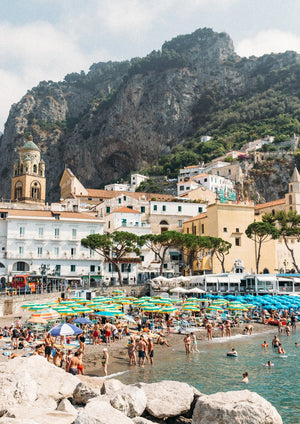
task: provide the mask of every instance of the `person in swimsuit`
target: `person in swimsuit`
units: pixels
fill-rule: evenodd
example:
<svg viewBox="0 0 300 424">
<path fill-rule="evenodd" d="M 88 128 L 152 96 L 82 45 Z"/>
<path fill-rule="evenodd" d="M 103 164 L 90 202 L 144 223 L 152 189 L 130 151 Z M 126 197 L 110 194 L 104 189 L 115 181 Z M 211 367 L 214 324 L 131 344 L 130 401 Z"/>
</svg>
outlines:
<svg viewBox="0 0 300 424">
<path fill-rule="evenodd" d="M 154 345 L 152 340 L 149 336 L 148 341 L 148 355 L 150 359 L 150 364 L 153 365 L 154 349 Z"/>
<path fill-rule="evenodd" d="M 225 333 L 226 337 L 231 337 L 231 324 L 228 320 L 225 325 Z"/>
<path fill-rule="evenodd" d="M 111 324 L 107 321 L 104 326 L 105 335 L 106 343 L 106 344 L 110 344 L 111 335 L 112 333 L 111 328 Z"/>
<path fill-rule="evenodd" d="M 136 352 L 135 354 L 136 348 L 134 338 L 130 338 L 129 342 L 128 343 L 128 351 L 129 361 L 129 365 L 137 365 L 136 356 Z"/>
<path fill-rule="evenodd" d="M 83 353 L 80 348 L 78 351 L 78 357 L 77 355 L 79 362 L 79 364 L 77 366 L 78 374 L 84 375 L 83 357 Z"/>
<path fill-rule="evenodd" d="M 71 358 L 69 363 L 67 365 L 66 371 L 71 374 L 73 375 L 77 375 L 78 373 L 78 365 L 80 365 L 80 361 L 78 358 L 79 353 L 77 352 L 75 352 L 75 355 Z"/>
<path fill-rule="evenodd" d="M 190 334 L 187 334 L 185 338 L 184 337 L 184 342 L 186 351 L 186 355 L 190 354 L 191 350 L 191 339 Z"/>
<path fill-rule="evenodd" d="M 139 340 L 137 343 L 138 356 L 139 360 L 138 361 L 138 365 L 144 367 L 146 356 L 146 350 L 147 346 L 145 341 L 144 340 L 143 335 L 141 335 Z"/>
<path fill-rule="evenodd" d="M 47 361 L 50 361 L 51 351 L 53 347 L 54 343 L 54 340 L 50 333 L 47 333 L 44 338 L 45 342 L 45 356 L 47 359 Z"/>
<path fill-rule="evenodd" d="M 242 382 L 246 384 L 250 383 L 249 382 L 248 378 L 248 374 L 249 373 L 245 372 L 244 371 L 243 376 Z"/>
<path fill-rule="evenodd" d="M 273 349 L 277 349 L 279 345 L 280 342 L 277 336 L 278 335 L 275 335 L 272 341 L 272 345 Z"/>
<path fill-rule="evenodd" d="M 85 335 L 85 331 L 83 331 L 79 336 L 78 338 L 80 347 L 80 349 L 84 355 L 85 352 L 85 342 L 86 338 Z"/>
<path fill-rule="evenodd" d="M 103 351 L 102 361 L 102 365 L 105 376 L 109 375 L 108 374 L 108 372 L 107 368 L 108 364 L 109 356 L 107 348 L 104 348 Z"/>
<path fill-rule="evenodd" d="M 190 345 L 191 347 L 190 352 L 199 352 L 199 350 L 197 348 L 197 341 L 196 336 L 192 331 L 190 334 L 191 341 L 191 345 Z"/>
<path fill-rule="evenodd" d="M 212 340 L 212 325 L 209 321 L 206 325 L 207 335 L 208 341 Z"/>
<path fill-rule="evenodd" d="M 99 336 L 100 334 L 99 329 L 99 325 L 97 324 L 95 324 L 93 334 L 93 344 L 99 344 Z"/>
</svg>

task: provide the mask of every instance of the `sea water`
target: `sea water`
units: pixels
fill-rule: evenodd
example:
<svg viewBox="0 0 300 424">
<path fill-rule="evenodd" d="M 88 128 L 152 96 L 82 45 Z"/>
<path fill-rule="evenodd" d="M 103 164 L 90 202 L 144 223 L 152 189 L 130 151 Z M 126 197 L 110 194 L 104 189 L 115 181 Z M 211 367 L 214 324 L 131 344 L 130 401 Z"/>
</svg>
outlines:
<svg viewBox="0 0 300 424">
<path fill-rule="evenodd" d="M 167 379 L 185 382 L 194 386 L 202 393 L 209 394 L 221 391 L 241 390 L 246 389 L 257 392 L 275 406 L 282 417 L 284 424 L 293 424 L 300 423 L 300 390 L 299 385 L 300 367 L 300 333 L 289 336 L 278 335 L 287 355 L 282 356 L 277 354 L 272 348 L 272 338 L 277 332 L 275 327 L 274 333 L 246 336 L 236 336 L 229 339 L 215 339 L 211 342 L 198 341 L 198 347 L 199 353 L 192 353 L 188 357 L 185 353 L 184 346 L 165 347 L 165 359 L 158 362 L 154 360 L 154 366 L 147 365 L 143 368 L 132 368 L 129 372 L 118 377 L 122 381 L 127 384 L 143 381 L 149 383 Z M 233 346 L 239 354 L 237 358 L 227 357 L 226 354 Z M 242 373 L 248 371 L 249 384 L 242 383 Z M 265 339 L 270 346 L 266 351 L 261 345 Z M 270 359 L 274 366 L 270 367 L 265 366 Z M 299 347 L 294 346 L 298 341 Z"/>
</svg>

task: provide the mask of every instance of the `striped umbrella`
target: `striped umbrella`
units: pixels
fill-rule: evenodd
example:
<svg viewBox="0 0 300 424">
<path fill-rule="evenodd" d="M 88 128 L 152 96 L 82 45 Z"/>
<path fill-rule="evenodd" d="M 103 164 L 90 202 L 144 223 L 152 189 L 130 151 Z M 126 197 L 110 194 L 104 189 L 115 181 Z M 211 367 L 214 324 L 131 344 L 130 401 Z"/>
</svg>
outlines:
<svg viewBox="0 0 300 424">
<path fill-rule="evenodd" d="M 50 320 L 59 318 L 60 316 L 58 312 L 52 309 L 45 309 L 38 311 L 39 312 L 32 313 L 30 318 L 41 318 L 46 320 Z"/>
<path fill-rule="evenodd" d="M 145 312 L 156 312 L 160 310 L 161 309 L 157 306 L 149 304 L 150 305 L 145 305 L 141 306 L 141 309 Z"/>
<path fill-rule="evenodd" d="M 165 314 L 177 312 L 178 310 L 178 309 L 172 306 L 166 306 L 161 309 L 160 310 L 161 313 L 165 313 Z"/>
<path fill-rule="evenodd" d="M 205 309 L 215 311 L 224 312 L 224 309 L 221 307 L 217 305 L 212 305 L 208 307 Z"/>
<path fill-rule="evenodd" d="M 40 317 L 30 317 L 27 321 L 32 324 L 47 324 L 47 320 L 44 319 Z"/>
<path fill-rule="evenodd" d="M 188 305 L 184 304 L 186 305 L 182 306 L 182 310 L 185 311 L 199 311 L 199 307 L 196 305 Z"/>
</svg>

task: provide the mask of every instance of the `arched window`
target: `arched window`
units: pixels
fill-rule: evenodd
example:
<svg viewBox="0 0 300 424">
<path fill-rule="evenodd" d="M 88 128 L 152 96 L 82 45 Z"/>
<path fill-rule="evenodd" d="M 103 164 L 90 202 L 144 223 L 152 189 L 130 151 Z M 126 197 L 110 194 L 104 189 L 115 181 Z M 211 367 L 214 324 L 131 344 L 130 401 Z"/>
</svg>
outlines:
<svg viewBox="0 0 300 424">
<path fill-rule="evenodd" d="M 41 195 L 40 184 L 36 181 L 32 183 L 31 188 L 31 199 L 34 200 L 40 200 Z"/>
<path fill-rule="evenodd" d="M 292 199 L 292 195 L 289 195 L 289 204 L 292 204 L 293 203 Z"/>
<path fill-rule="evenodd" d="M 5 265 L 4 264 L 0 262 L 0 268 L 5 268 Z"/>
<path fill-rule="evenodd" d="M 33 166 L 33 173 L 37 173 L 37 166 L 35 163 Z"/>
<path fill-rule="evenodd" d="M 14 271 L 29 271 L 29 266 L 26 262 L 22 262 L 21 261 L 14 263 L 12 269 Z"/>
<path fill-rule="evenodd" d="M 23 164 L 21 164 L 20 169 L 20 173 L 23 174 Z"/>
<path fill-rule="evenodd" d="M 19 181 L 18 181 L 15 186 L 15 200 L 21 200 L 22 198 L 22 183 Z"/>
<path fill-rule="evenodd" d="M 272 216 L 275 216 L 275 211 L 276 210 L 272 209 Z"/>
<path fill-rule="evenodd" d="M 166 220 L 162 220 L 160 223 L 160 225 L 169 225 L 167 221 Z"/>
</svg>

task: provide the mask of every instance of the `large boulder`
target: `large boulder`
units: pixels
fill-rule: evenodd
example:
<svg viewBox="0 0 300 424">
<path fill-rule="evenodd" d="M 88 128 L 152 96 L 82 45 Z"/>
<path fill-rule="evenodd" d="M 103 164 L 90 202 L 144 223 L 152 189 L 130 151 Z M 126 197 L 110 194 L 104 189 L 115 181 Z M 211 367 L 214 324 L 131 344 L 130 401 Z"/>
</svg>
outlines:
<svg viewBox="0 0 300 424">
<path fill-rule="evenodd" d="M 98 390 L 101 392 L 105 379 L 101 377 L 82 375 L 80 374 L 76 376 L 78 377 L 77 378 L 86 385 L 93 389 Z"/>
<path fill-rule="evenodd" d="M 80 411 L 75 421 L 75 424 L 133 424 L 132 420 L 117 410 L 113 408 L 110 404 L 101 400 L 101 398 L 96 398 L 91 400 L 90 400 L 82 411 Z"/>
<path fill-rule="evenodd" d="M 59 411 L 64 412 L 65 412 L 74 416 L 74 418 L 77 416 L 78 412 L 71 403 L 68 399 L 62 399 L 59 403 L 56 409 Z"/>
<path fill-rule="evenodd" d="M 37 408 L 33 407 L 23 407 L 19 405 L 10 408 L 8 414 L 0 419 L 1 424 L 6 422 L 9 423 L 9 419 L 13 419 L 13 424 L 21 424 L 25 423 L 34 424 L 47 424 L 51 423 L 60 424 L 73 424 L 75 417 L 75 415 L 64 412 L 53 410 L 55 411 L 40 407 Z"/>
<path fill-rule="evenodd" d="M 126 385 L 116 379 L 109 379 L 104 381 L 103 385 L 101 389 L 101 394 L 110 395 L 114 394 L 117 391 L 126 387 Z"/>
<path fill-rule="evenodd" d="M 36 356 L 29 357 L 17 357 L 5 363 L 0 363 L 0 372 L 1 376 L 0 383 L 0 405 L 4 405 L 8 410 L 10 406 L 23 405 L 30 405 L 34 407 L 34 403 L 39 401 L 40 398 L 51 398 L 56 401 L 62 398 L 72 396 L 75 388 L 80 381 L 74 376 L 48 362 L 44 357 Z"/>
<path fill-rule="evenodd" d="M 266 400 L 256 393 L 248 390 L 243 390 L 241 391 L 237 391 L 221 392 L 210 395 L 202 395 L 197 401 L 193 414 L 193 424 L 205 424 L 209 423 L 214 424 L 220 423 L 225 424 L 282 424 L 282 420 L 276 409 Z"/>
<path fill-rule="evenodd" d="M 167 381 L 165 380 L 158 383 L 146 384 L 141 385 L 142 390 L 145 392 L 147 399 L 146 409 L 149 414 L 157 418 L 165 418 L 172 417 L 184 414 L 189 411 L 194 398 L 194 391 L 192 387 L 185 383 L 174 381 Z"/>
<path fill-rule="evenodd" d="M 134 386 L 126 386 L 123 388 L 118 390 L 115 394 L 110 396 L 110 402 L 112 406 L 122 412 L 129 417 L 134 417 L 142 415 L 146 407 L 147 399 L 145 393 L 142 389 Z"/>
<path fill-rule="evenodd" d="M 79 383 L 76 387 L 73 393 L 73 400 L 75 404 L 82 405 L 86 405 L 87 402 L 91 399 L 96 397 L 100 395 L 100 391 L 98 387 L 96 390 L 90 387 L 83 383 Z"/>
</svg>

